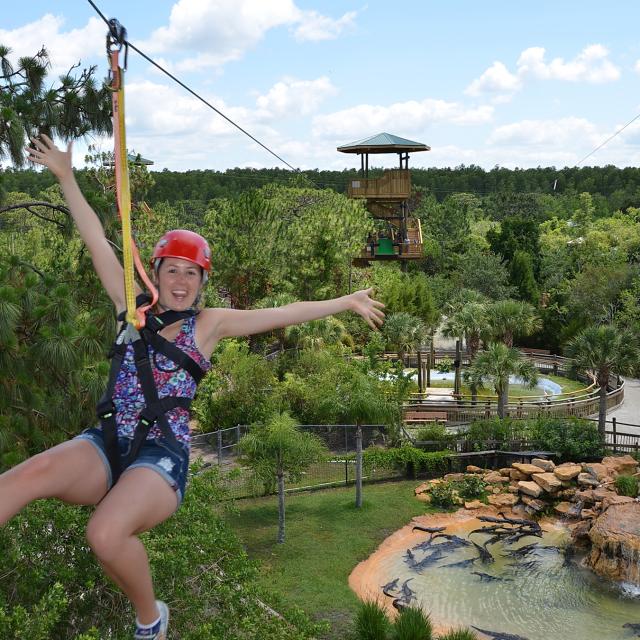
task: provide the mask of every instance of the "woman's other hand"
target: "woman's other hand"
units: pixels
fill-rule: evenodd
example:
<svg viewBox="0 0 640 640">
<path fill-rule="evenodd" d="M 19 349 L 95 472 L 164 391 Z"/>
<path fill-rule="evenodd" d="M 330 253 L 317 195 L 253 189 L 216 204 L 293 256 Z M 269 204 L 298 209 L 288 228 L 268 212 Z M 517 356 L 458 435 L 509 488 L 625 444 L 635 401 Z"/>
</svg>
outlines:
<svg viewBox="0 0 640 640">
<path fill-rule="evenodd" d="M 362 317 L 372 329 L 377 330 L 384 322 L 385 315 L 382 309 L 386 306 L 381 302 L 369 297 L 374 289 L 370 288 L 365 290 L 361 290 L 353 293 L 348 296 L 351 310 Z"/>
</svg>

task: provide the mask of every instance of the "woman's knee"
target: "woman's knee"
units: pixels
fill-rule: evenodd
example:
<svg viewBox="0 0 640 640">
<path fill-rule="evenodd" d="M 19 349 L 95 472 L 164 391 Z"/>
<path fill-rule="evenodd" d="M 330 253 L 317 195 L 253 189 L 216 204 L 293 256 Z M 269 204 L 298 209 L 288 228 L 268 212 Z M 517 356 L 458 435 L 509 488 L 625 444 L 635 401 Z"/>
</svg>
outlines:
<svg viewBox="0 0 640 640">
<path fill-rule="evenodd" d="M 32 491 L 39 497 L 47 497 L 47 493 L 55 483 L 53 482 L 56 475 L 56 465 L 54 460 L 46 452 L 35 455 L 21 463 L 6 473 L 6 479 L 17 483 L 21 486 Z"/>
<path fill-rule="evenodd" d="M 130 534 L 122 530 L 122 528 L 108 519 L 94 515 L 89 521 L 86 531 L 86 538 L 94 554 L 102 561 L 108 563 L 114 559 L 121 551 L 123 542 Z"/>
</svg>

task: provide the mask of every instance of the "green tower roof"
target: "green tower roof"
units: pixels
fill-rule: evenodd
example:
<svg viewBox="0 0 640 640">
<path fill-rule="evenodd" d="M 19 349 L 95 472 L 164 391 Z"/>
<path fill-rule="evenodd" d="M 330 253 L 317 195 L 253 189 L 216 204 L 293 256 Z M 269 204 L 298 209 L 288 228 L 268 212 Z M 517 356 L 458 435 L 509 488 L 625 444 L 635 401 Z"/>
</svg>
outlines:
<svg viewBox="0 0 640 640">
<path fill-rule="evenodd" d="M 430 150 L 429 146 L 422 143 L 410 140 L 388 133 L 379 133 L 377 135 L 345 145 L 338 147 L 337 150 L 344 153 L 368 154 L 381 153 L 394 153 L 424 151 Z"/>
</svg>

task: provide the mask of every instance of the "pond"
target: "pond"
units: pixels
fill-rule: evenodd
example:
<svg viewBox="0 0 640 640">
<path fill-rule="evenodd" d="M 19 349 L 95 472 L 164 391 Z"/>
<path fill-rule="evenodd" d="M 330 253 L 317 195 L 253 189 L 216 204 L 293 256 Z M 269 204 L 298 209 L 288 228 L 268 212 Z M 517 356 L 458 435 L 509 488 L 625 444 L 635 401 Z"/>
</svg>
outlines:
<svg viewBox="0 0 640 640">
<path fill-rule="evenodd" d="M 382 594 L 381 586 L 398 579 L 396 589 L 400 589 L 405 581 L 415 593 L 415 599 L 431 616 L 438 629 L 462 625 L 520 637 L 524 640 L 628 640 L 637 636 L 632 628 L 624 625 L 637 624 L 640 634 L 640 601 L 633 597 L 634 588 L 625 589 L 604 581 L 582 566 L 577 558 L 566 559 L 564 551 L 569 541 L 569 533 L 560 522 L 543 523 L 543 538 L 527 537 L 507 546 L 499 542 L 485 545 L 494 561 L 483 564 L 475 546 L 460 546 L 445 551 L 433 562 L 422 562 L 447 539 L 434 540 L 427 544 L 430 534 L 406 527 L 386 540 L 375 554 L 355 569 L 349 583 L 361 597 L 383 598 L 388 608 L 392 599 Z M 486 524 L 468 516 L 460 522 L 452 513 L 435 521 L 427 516 L 417 520 L 432 526 L 439 524 L 447 527 L 443 532 L 483 545 L 490 537 L 486 533 L 469 533 Z"/>
<path fill-rule="evenodd" d="M 539 376 L 537 384 L 534 388 L 540 389 L 542 394 L 547 394 L 551 396 L 562 394 L 562 387 L 557 383 L 547 378 Z M 436 370 L 431 370 L 430 375 L 430 379 L 433 381 L 449 381 L 453 382 L 455 375 L 453 371 L 442 373 Z M 523 386 L 523 381 L 519 378 L 511 375 L 509 379 L 510 385 Z M 417 373 L 411 378 L 417 380 Z M 511 388 L 511 395 L 516 392 Z"/>
</svg>

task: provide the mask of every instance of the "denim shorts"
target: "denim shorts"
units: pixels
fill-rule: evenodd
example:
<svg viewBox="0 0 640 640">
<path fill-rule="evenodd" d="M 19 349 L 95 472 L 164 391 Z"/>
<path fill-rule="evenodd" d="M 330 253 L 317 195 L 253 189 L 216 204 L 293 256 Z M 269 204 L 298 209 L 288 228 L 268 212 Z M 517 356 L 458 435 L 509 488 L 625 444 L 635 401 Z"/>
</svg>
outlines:
<svg viewBox="0 0 640 640">
<path fill-rule="evenodd" d="M 177 493 L 178 507 L 183 500 L 186 487 L 189 467 L 189 446 L 180 443 L 180 452 L 170 448 L 164 438 L 147 439 L 142 445 L 137 457 L 124 471 L 135 468 L 148 468 L 157 472 L 170 486 Z M 102 429 L 98 427 L 90 427 L 74 438 L 89 441 L 95 448 L 102 459 L 107 471 L 108 489 L 113 485 L 111 470 L 106 453 Z M 133 440 L 126 437 L 118 437 L 121 460 L 125 459 L 130 450 Z"/>
</svg>

